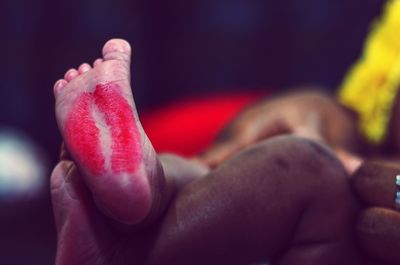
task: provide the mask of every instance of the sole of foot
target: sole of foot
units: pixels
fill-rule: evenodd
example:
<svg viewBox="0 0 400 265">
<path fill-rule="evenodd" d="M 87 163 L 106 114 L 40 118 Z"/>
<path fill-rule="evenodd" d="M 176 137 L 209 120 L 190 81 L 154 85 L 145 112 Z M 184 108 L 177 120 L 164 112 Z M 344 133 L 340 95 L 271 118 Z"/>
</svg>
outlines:
<svg viewBox="0 0 400 265">
<path fill-rule="evenodd" d="M 66 148 L 81 172 L 88 187 L 91 191 L 98 207 L 108 216 L 120 222 L 128 224 L 136 224 L 145 220 L 159 203 L 160 191 L 165 184 L 161 167 L 156 154 L 140 124 L 133 99 L 130 82 L 131 47 L 126 41 L 119 39 L 114 39 L 109 41 L 103 46 L 103 57 L 95 60 L 92 66 L 86 63 L 82 64 L 78 69 L 71 69 L 66 72 L 64 78 L 57 81 L 54 86 L 54 92 L 56 100 L 56 117 Z M 157 189 L 157 193 L 152 192 Z"/>
</svg>

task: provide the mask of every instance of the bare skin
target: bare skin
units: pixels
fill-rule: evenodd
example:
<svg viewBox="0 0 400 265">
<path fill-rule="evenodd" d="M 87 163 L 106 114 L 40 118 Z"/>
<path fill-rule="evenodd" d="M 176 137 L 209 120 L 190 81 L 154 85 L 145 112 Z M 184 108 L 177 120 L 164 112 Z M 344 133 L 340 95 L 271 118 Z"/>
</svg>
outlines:
<svg viewBox="0 0 400 265">
<path fill-rule="evenodd" d="M 400 244 L 400 214 L 396 209 L 394 198 L 397 190 L 395 184 L 395 178 L 400 172 L 400 163 L 390 163 L 379 161 L 366 161 L 363 165 L 352 177 L 352 181 L 354 189 L 363 201 L 368 206 L 360 216 L 357 225 L 357 230 L 358 240 L 365 253 L 374 260 L 377 260 L 377 264 L 400 264 L 400 258 L 398 251 Z"/>
<path fill-rule="evenodd" d="M 217 141 L 200 159 L 211 166 L 215 166 L 223 162 L 238 151 L 256 142 L 272 137 L 277 134 L 289 134 L 302 136 L 317 141 L 326 143 L 334 148 L 335 152 L 350 175 L 354 174 L 351 178 L 355 192 L 367 206 L 359 217 L 356 230 L 359 244 L 364 254 L 368 259 L 367 264 L 383 265 L 400 263 L 400 257 L 397 253 L 400 246 L 400 214 L 395 209 L 394 200 L 396 191 L 395 182 L 395 177 L 400 171 L 398 153 L 399 149 L 400 115 L 400 96 L 398 95 L 393 110 L 388 133 L 383 144 L 379 146 L 371 146 L 362 154 L 366 157 L 373 157 L 380 156 L 381 160 L 363 162 L 359 156 L 355 156 L 352 152 L 358 149 L 362 150 L 366 146 L 357 147 L 357 143 L 362 143 L 357 132 L 357 116 L 336 103 L 334 99 L 317 92 L 307 91 L 302 91 L 262 101 L 246 109 L 226 128 Z"/>
<path fill-rule="evenodd" d="M 130 68 L 131 48 L 129 44 L 122 40 L 113 40 L 106 43 L 103 48 L 103 57 L 94 61 L 93 67 L 85 63 L 78 68 L 67 71 L 63 79 L 56 82 L 54 89 L 56 101 L 56 115 L 58 124 L 66 146 L 71 156 L 83 174 L 85 183 L 91 191 L 98 207 L 102 208 L 103 212 L 115 219 L 128 224 L 135 224 L 158 216 L 163 210 L 171 195 L 174 184 L 165 179 L 160 162 L 153 148 L 139 123 L 130 86 Z M 123 134 L 122 131 L 127 131 L 128 136 Z"/>
<path fill-rule="evenodd" d="M 141 151 L 135 170 L 121 173 L 113 170 L 112 153 L 101 153 L 111 158 L 111 168 L 104 163 L 107 174 L 93 175 L 93 160 L 85 161 L 86 149 L 74 143 L 74 137 L 67 133 L 67 121 L 72 109 L 76 110 L 74 98 L 86 91 L 96 90 L 97 83 L 119 82 L 124 99 L 128 102 L 133 114 L 136 114 L 128 80 L 130 53 L 129 45 L 122 40 L 112 40 L 103 47 L 103 59 L 97 60 L 93 68 L 87 65 L 81 66 L 78 71 L 71 70 L 63 80 L 57 82 L 55 86 L 57 120 L 70 155 L 65 152 L 52 174 L 52 197 L 58 236 L 58 250 L 56 264 L 235 264 L 249 264 L 270 262 L 276 264 L 359 264 L 359 258 L 353 244 L 352 227 L 358 206 L 349 186 L 345 171 L 338 160 L 326 147 L 304 139 L 293 137 L 277 137 L 244 150 L 210 172 L 197 164 L 172 156 L 157 156 L 136 118 L 134 124 Z M 120 138 L 111 136 L 93 140 L 105 151 L 110 144 L 102 139 L 110 139 L 117 147 Z M 140 185 L 121 185 L 121 175 Z M 97 128 L 102 127 L 101 118 L 90 112 Z M 110 122 L 106 126 L 105 134 L 114 130 L 113 126 L 120 126 Z M 148 210 L 143 212 L 143 205 L 148 205 Z M 122 159 L 131 163 L 130 156 Z M 104 117 L 109 117 L 111 113 L 103 113 Z M 87 113 L 78 108 L 78 113 Z M 130 163 L 122 168 L 130 168 Z"/>
<path fill-rule="evenodd" d="M 215 144 L 210 147 L 199 159 L 204 163 L 212 167 L 217 166 L 236 153 L 246 147 L 260 141 L 277 135 L 288 134 L 294 135 L 302 137 L 326 144 L 333 148 L 340 159 L 343 163 L 348 172 L 352 172 L 360 165 L 361 161 L 358 157 L 350 153 L 359 150 L 360 135 L 358 135 L 356 118 L 355 114 L 343 107 L 330 97 L 319 92 L 320 88 L 310 87 L 299 87 L 293 92 L 264 100 L 247 108 L 232 121 L 219 136 Z"/>
</svg>

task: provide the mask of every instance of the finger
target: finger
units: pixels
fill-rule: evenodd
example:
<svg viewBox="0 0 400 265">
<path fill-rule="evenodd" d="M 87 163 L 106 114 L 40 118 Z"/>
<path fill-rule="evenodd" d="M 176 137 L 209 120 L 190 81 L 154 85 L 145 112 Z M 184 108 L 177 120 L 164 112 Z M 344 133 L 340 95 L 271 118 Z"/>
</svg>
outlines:
<svg viewBox="0 0 400 265">
<path fill-rule="evenodd" d="M 362 214 L 357 225 L 357 236 L 364 252 L 373 258 L 386 263 L 395 264 L 400 264 L 400 257 L 399 253 L 400 245 L 400 213 L 392 210 L 381 208 L 370 208 L 365 211 Z"/>
<path fill-rule="evenodd" d="M 371 161 L 367 161 L 357 170 L 351 178 L 353 186 L 358 195 L 363 201 L 369 205 L 382 207 L 396 209 L 396 205 L 395 201 L 397 189 L 396 186 L 396 176 L 400 171 L 399 165 Z"/>
</svg>

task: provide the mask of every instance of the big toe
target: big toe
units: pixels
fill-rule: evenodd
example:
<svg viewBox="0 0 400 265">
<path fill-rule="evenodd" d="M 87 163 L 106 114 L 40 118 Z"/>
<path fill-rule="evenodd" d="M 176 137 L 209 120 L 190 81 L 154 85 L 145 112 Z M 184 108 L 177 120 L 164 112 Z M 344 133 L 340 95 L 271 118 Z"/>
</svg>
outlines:
<svg viewBox="0 0 400 265">
<path fill-rule="evenodd" d="M 131 55 L 131 47 L 129 43 L 125 40 L 121 39 L 110 39 L 104 46 L 102 51 L 104 60 L 108 61 L 109 60 L 119 60 L 127 62 L 125 63 L 130 63 Z"/>
</svg>

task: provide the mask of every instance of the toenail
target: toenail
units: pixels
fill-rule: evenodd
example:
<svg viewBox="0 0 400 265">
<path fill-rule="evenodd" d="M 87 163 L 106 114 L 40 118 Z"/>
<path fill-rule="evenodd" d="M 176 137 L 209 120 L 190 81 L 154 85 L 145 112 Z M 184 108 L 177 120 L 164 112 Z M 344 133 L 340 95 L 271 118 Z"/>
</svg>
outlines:
<svg viewBox="0 0 400 265">
<path fill-rule="evenodd" d="M 65 75 L 65 79 L 71 79 L 78 75 L 79 74 L 77 70 L 76 69 L 72 69 L 68 71 L 67 72 Z"/>
<path fill-rule="evenodd" d="M 55 89 L 60 89 L 62 86 L 62 80 L 58 80 L 60 81 L 57 81 L 55 85 Z"/>
<path fill-rule="evenodd" d="M 85 63 L 86 64 L 82 64 L 79 68 L 79 72 L 82 73 L 89 71 L 91 68 L 91 66 L 89 64 Z"/>
<path fill-rule="evenodd" d="M 104 45 L 103 50 L 103 55 L 105 54 L 114 53 L 118 53 L 125 54 L 130 53 L 131 48 L 130 47 L 129 43 L 124 40 L 118 39 L 114 39 L 109 41 Z"/>
<path fill-rule="evenodd" d="M 63 79 L 61 79 L 57 81 L 54 86 L 55 93 L 58 93 L 67 83 L 67 81 Z"/>
</svg>

